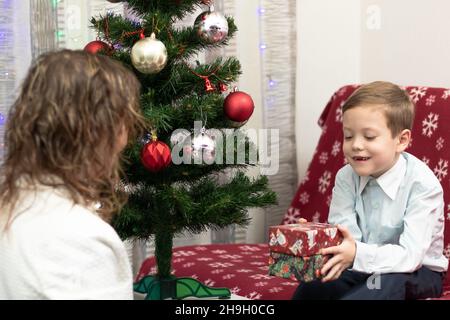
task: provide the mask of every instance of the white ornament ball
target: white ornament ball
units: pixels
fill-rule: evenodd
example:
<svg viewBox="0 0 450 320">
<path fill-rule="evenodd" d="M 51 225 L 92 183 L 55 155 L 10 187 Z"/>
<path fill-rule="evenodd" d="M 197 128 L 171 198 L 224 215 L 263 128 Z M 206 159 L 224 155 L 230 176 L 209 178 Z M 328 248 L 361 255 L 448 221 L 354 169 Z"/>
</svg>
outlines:
<svg viewBox="0 0 450 320">
<path fill-rule="evenodd" d="M 131 60 L 133 65 L 136 69 L 142 73 L 147 74 L 155 74 L 161 71 L 167 64 L 168 58 L 167 50 L 165 46 L 161 41 L 157 40 L 154 33 L 150 37 L 144 38 L 136 42 L 133 46 L 131 52 Z"/>
</svg>

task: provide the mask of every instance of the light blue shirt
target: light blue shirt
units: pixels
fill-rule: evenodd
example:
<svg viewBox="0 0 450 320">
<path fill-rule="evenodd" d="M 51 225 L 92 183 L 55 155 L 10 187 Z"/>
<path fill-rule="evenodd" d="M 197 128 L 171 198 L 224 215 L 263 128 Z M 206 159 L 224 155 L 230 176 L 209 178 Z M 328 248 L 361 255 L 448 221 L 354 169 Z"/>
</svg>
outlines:
<svg viewBox="0 0 450 320">
<path fill-rule="evenodd" d="M 335 182 L 328 220 L 330 224 L 341 224 L 347 226 L 356 242 L 356 254 L 352 270 L 368 273 L 408 273 L 413 272 L 423 266 L 435 271 L 446 271 L 448 267 L 448 261 L 443 254 L 444 238 L 444 208 L 443 191 L 440 183 L 428 166 L 411 154 L 403 152 L 393 167 L 377 179 L 370 177 L 358 176 L 349 164 L 338 171 Z"/>
</svg>

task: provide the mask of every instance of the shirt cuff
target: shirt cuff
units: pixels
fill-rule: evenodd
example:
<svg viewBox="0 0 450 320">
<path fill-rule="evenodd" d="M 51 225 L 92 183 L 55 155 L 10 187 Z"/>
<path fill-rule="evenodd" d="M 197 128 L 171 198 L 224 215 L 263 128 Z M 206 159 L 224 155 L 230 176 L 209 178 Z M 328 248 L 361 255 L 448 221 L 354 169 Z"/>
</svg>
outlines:
<svg viewBox="0 0 450 320">
<path fill-rule="evenodd" d="M 367 273 L 374 273 L 374 264 L 376 253 L 377 245 L 363 243 L 359 241 L 356 241 L 356 251 L 355 258 L 353 263 L 352 270 Z"/>
</svg>

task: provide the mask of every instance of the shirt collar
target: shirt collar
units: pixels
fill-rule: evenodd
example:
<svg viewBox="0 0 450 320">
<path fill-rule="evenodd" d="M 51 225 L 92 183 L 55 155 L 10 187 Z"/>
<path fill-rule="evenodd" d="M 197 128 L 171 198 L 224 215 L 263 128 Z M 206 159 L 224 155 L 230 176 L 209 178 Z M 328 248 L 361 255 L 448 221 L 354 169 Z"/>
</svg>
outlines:
<svg viewBox="0 0 450 320">
<path fill-rule="evenodd" d="M 376 181 L 383 191 L 393 200 L 395 200 L 396 194 L 406 172 L 406 160 L 402 154 L 400 154 L 399 158 L 393 167 L 376 179 L 370 176 L 364 176 L 360 177 L 359 192 L 360 195 L 368 183 L 372 180 Z"/>
</svg>

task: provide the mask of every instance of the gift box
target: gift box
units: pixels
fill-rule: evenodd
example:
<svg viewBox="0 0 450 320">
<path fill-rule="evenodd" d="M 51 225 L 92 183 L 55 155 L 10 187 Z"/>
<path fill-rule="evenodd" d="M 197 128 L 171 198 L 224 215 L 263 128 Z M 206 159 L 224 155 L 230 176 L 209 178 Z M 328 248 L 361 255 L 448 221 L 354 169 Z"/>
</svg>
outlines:
<svg viewBox="0 0 450 320">
<path fill-rule="evenodd" d="M 310 223 L 292 224 L 273 226 L 269 228 L 269 247 L 270 251 L 269 264 L 269 275 L 292 279 L 298 281 L 307 282 L 321 277 L 320 270 L 326 262 L 332 256 L 319 254 L 320 249 L 339 245 L 343 239 L 342 235 L 337 227 L 329 224 L 309 222 Z"/>
<path fill-rule="evenodd" d="M 290 224 L 274 226 L 269 227 L 269 247 L 270 251 L 297 256 L 312 256 L 319 253 L 320 249 L 338 245 L 342 242 L 342 236 L 337 227 L 329 224 L 324 223 L 306 222 L 308 223 L 296 224 Z"/>
<path fill-rule="evenodd" d="M 275 276 L 302 282 L 308 282 L 322 277 L 320 271 L 323 266 L 330 257 L 330 255 L 317 255 L 301 257 L 274 252 L 270 252 L 269 261 L 269 275 Z"/>
</svg>

